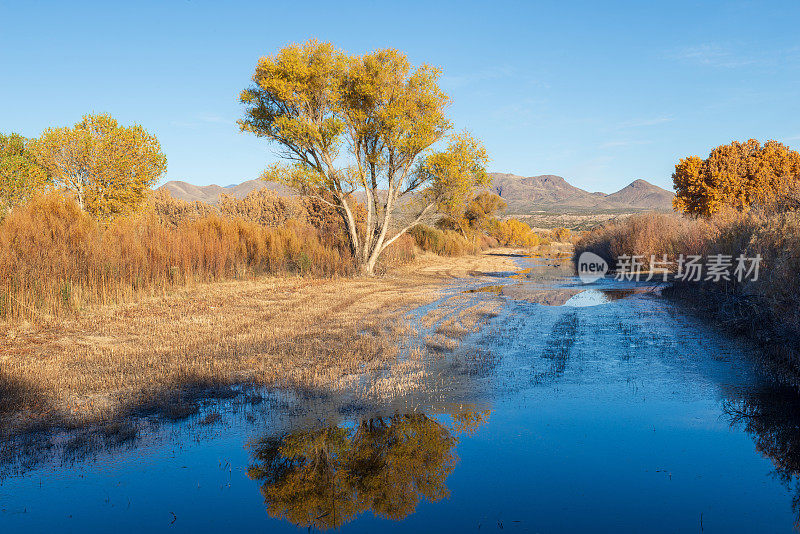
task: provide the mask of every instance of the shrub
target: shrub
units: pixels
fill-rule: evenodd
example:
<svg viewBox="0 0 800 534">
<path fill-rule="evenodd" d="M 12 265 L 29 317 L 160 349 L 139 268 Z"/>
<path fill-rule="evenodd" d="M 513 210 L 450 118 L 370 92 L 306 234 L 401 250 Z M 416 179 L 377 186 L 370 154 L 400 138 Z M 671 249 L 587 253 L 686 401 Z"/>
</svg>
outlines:
<svg viewBox="0 0 800 534">
<path fill-rule="evenodd" d="M 281 196 L 268 189 L 261 189 L 250 193 L 242 199 L 227 195 L 220 195 L 219 209 L 222 214 L 229 217 L 238 217 L 268 227 L 277 227 L 285 224 L 288 220 L 305 221 L 307 217 L 306 208 L 299 199 L 291 197 Z"/>
<path fill-rule="evenodd" d="M 799 212 L 769 213 L 751 210 L 744 213 L 728 209 L 708 219 L 686 217 L 675 214 L 642 214 L 608 223 L 589 232 L 576 246 L 576 257 L 584 251 L 590 251 L 602 256 L 613 268 L 619 255 L 642 255 L 644 265 L 648 263 L 651 254 L 667 254 L 672 261 L 680 254 L 707 256 L 721 254 L 735 258 L 742 254 L 748 258 L 762 256 L 758 280 L 745 279 L 740 282 L 734 278 L 727 282 L 678 282 L 665 292 L 691 303 L 703 312 L 712 316 L 728 329 L 746 334 L 775 349 L 775 353 L 798 372 L 800 368 L 800 278 L 800 216 Z"/>
<path fill-rule="evenodd" d="M 450 230 L 442 230 L 421 224 L 419 224 L 410 229 L 410 234 L 418 247 L 425 251 L 445 256 L 456 256 L 473 253 L 478 250 L 478 246 L 470 242 L 456 231 Z"/>
<path fill-rule="evenodd" d="M 406 264 L 414 260 L 415 256 L 415 238 L 411 235 L 407 233 L 400 237 L 387 248 L 380 257 L 377 269 L 381 272 L 385 271 L 391 266 Z"/>
<path fill-rule="evenodd" d="M 127 301 L 143 294 L 155 294 L 171 287 L 215 280 L 245 278 L 268 273 L 294 273 L 316 276 L 350 275 L 357 271 L 339 216 L 319 201 L 302 202 L 278 198 L 269 192 L 249 196 L 244 199 L 223 199 L 221 208 L 198 202 L 191 203 L 177 200 L 164 191 L 155 191 L 144 210 L 99 223 L 80 209 L 72 197 L 56 192 L 43 194 L 18 207 L 0 223 L 0 317 L 11 320 L 68 314 L 86 305 Z M 491 238 L 477 235 L 472 243 L 456 232 L 419 226 L 394 242 L 381 257 L 379 269 L 413 260 L 415 243 L 424 250 L 450 256 L 466 254 L 497 243 Z"/>
<path fill-rule="evenodd" d="M 167 190 L 161 189 L 152 191 L 145 204 L 142 211 L 153 212 L 156 216 L 161 224 L 174 227 L 185 221 L 207 216 L 216 211 L 215 207 L 199 201 L 189 202 L 174 198 Z"/>
<path fill-rule="evenodd" d="M 686 255 L 703 253 L 708 242 L 716 233 L 715 226 L 701 219 L 693 219 L 676 214 L 646 213 L 610 221 L 591 230 L 578 240 L 575 251 L 576 256 L 585 251 L 590 251 L 600 256 L 613 268 L 619 256 L 626 255 L 642 255 L 644 263 L 649 265 L 650 256 L 654 255 L 659 259 L 665 254 L 672 259 L 681 253 Z"/>
<path fill-rule="evenodd" d="M 553 239 L 558 242 L 567 243 L 565 242 L 570 242 L 572 236 L 572 232 L 568 229 L 563 227 L 558 227 L 554 229 L 553 228 L 552 233 Z"/>
<path fill-rule="evenodd" d="M 501 244 L 507 246 L 527 247 L 531 248 L 540 244 L 541 240 L 539 236 L 527 224 L 513 218 L 500 221 L 490 229 L 489 235 L 495 238 Z"/>
</svg>

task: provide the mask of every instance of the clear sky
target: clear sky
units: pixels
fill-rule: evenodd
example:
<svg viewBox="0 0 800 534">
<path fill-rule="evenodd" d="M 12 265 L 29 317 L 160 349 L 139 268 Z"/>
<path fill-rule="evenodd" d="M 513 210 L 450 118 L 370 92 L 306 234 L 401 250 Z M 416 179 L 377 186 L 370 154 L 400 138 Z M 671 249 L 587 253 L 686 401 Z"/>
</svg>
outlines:
<svg viewBox="0 0 800 534">
<path fill-rule="evenodd" d="M 138 122 L 159 138 L 168 159 L 167 179 L 185 180 L 199 185 L 236 183 L 253 178 L 276 156 L 265 141 L 239 132 L 235 122 L 242 114 L 237 93 L 249 84 L 257 59 L 287 44 L 317 37 L 354 54 L 391 46 L 406 52 L 414 63 L 431 63 L 444 69 L 442 85 L 454 99 L 449 113 L 458 130 L 465 127 L 484 140 L 491 157 L 490 170 L 525 175 L 558 174 L 586 190 L 611 192 L 640 177 L 667 188 L 676 159 L 691 154 L 706 155 L 712 147 L 738 139 L 775 139 L 800 149 L 800 1 L 766 2 L 600 1 L 586 2 L 348 2 L 344 1 L 260 2 L 49 2 L 0 0 L 0 131 L 36 136 L 46 127 L 75 124 L 86 112 L 108 112 L 124 123 Z"/>
</svg>

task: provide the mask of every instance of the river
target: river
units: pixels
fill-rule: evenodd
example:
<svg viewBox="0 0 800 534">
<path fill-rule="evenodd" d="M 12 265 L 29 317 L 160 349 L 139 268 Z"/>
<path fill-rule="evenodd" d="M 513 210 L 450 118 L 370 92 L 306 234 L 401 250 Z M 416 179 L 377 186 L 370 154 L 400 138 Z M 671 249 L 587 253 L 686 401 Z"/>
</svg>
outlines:
<svg viewBox="0 0 800 534">
<path fill-rule="evenodd" d="M 655 286 L 603 280 L 585 288 L 569 272 L 570 267 L 559 260 L 518 258 L 520 271 L 454 283 L 435 306 L 454 298 L 496 306 L 481 330 L 467 335 L 457 350 L 435 352 L 427 363 L 422 388 L 383 401 L 327 392 L 250 392 L 228 400 L 209 402 L 197 416 L 179 422 L 143 422 L 136 432 L 120 432 L 100 440 L 95 435 L 64 434 L 44 448 L 36 443 L 4 451 L 0 501 L 0 532 L 204 532 L 208 531 L 283 532 L 337 528 L 349 532 L 455 532 L 474 531 L 567 532 L 793 532 L 800 508 L 800 396 L 759 370 L 757 348 L 729 337 L 659 296 Z M 421 317 L 433 308 L 425 307 L 410 316 Z"/>
</svg>

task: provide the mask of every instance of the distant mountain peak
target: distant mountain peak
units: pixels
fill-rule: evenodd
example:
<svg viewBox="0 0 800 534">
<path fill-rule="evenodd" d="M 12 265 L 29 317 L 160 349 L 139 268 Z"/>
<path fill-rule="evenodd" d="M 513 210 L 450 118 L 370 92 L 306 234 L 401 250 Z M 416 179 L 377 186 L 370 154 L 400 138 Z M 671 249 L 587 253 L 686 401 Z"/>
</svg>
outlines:
<svg viewBox="0 0 800 534">
<path fill-rule="evenodd" d="M 637 179 L 627 186 L 616 192 L 608 196 L 607 198 L 617 203 L 629 205 L 638 208 L 663 209 L 671 209 L 672 203 L 673 193 L 641 179 Z"/>
<path fill-rule="evenodd" d="M 238 198 L 244 198 L 250 192 L 266 188 L 271 190 L 282 196 L 290 196 L 298 194 L 290 188 L 282 184 L 255 179 L 243 182 L 239 184 L 232 184 L 224 187 L 214 184 L 206 186 L 198 186 L 182 181 L 170 181 L 158 188 L 166 190 L 175 198 L 189 202 L 199 201 L 211 204 L 218 203 L 221 194 L 229 195 Z"/>
<path fill-rule="evenodd" d="M 572 185 L 563 177 L 551 174 L 526 177 L 502 173 L 490 173 L 493 183 L 491 189 L 506 201 L 508 208 L 506 213 L 510 215 L 522 215 L 540 211 L 566 211 L 592 213 L 610 210 L 625 210 L 644 211 L 649 210 L 668 211 L 672 209 L 673 193 L 639 178 L 615 193 L 589 192 Z M 283 196 L 294 196 L 297 192 L 281 184 L 259 180 L 250 180 L 242 183 L 223 187 L 218 185 L 198 186 L 182 181 L 171 181 L 161 186 L 177 198 L 188 201 L 200 201 L 212 204 L 218 203 L 221 194 L 242 198 L 251 192 L 265 187 Z"/>
<path fill-rule="evenodd" d="M 598 192 L 589 192 L 572 185 L 563 177 L 551 174 L 526 177 L 502 173 L 490 173 L 493 183 L 492 189 L 506 201 L 509 214 L 522 214 L 545 210 L 549 211 L 568 210 L 589 212 L 607 210 L 671 210 L 673 193 L 656 186 L 642 179 L 638 179 L 619 191 L 609 194 Z"/>
</svg>

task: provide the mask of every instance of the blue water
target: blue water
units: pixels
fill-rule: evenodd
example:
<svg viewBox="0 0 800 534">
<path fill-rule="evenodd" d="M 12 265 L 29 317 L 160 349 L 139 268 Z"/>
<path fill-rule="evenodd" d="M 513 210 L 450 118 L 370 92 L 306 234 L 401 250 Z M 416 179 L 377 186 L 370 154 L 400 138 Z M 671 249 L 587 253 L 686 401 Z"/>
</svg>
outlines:
<svg viewBox="0 0 800 534">
<path fill-rule="evenodd" d="M 523 298 L 528 284 L 533 291 L 570 289 L 576 295 L 585 289 L 546 266 L 532 266 L 538 277 L 500 280 L 515 285 L 513 297 L 501 293 L 471 293 L 469 297 L 501 304 L 499 315 L 450 354 L 438 354 L 429 371 L 442 377 L 428 381 L 424 389 L 390 404 L 332 396 L 303 396 L 278 391 L 257 405 L 237 400 L 209 403 L 197 417 L 177 423 L 141 422 L 139 437 L 116 445 L 63 435 L 50 451 L 38 451 L 28 463 L 8 463 L 0 490 L 0 532 L 209 532 L 225 530 L 288 532 L 334 528 L 349 532 L 449 532 L 482 531 L 560 532 L 792 532 L 795 524 L 800 466 L 800 399 L 795 392 L 774 382 L 758 369 L 756 348 L 718 332 L 651 292 L 620 291 L 613 281 L 605 281 L 571 304 L 548 306 Z M 206 425 L 208 413 L 219 413 L 220 419 Z"/>
</svg>

